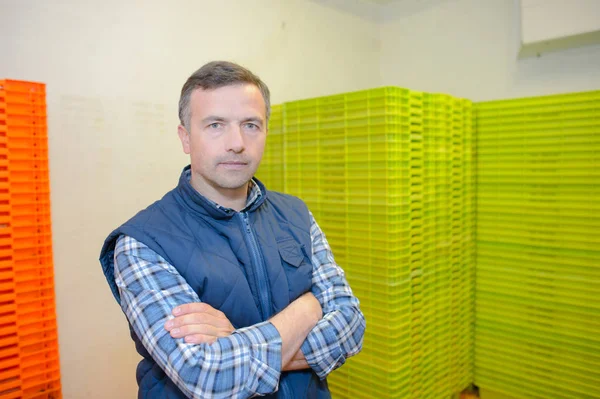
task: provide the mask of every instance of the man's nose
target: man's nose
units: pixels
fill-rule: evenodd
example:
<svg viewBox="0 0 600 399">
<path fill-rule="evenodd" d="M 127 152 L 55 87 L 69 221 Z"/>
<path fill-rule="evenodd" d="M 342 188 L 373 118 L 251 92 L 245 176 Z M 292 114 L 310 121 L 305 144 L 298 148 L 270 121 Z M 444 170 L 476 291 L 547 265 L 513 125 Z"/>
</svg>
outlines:
<svg viewBox="0 0 600 399">
<path fill-rule="evenodd" d="M 230 131 L 227 137 L 226 150 L 231 151 L 237 153 L 244 151 L 244 138 L 243 133 L 241 127 L 237 126 L 233 126 Z"/>
</svg>

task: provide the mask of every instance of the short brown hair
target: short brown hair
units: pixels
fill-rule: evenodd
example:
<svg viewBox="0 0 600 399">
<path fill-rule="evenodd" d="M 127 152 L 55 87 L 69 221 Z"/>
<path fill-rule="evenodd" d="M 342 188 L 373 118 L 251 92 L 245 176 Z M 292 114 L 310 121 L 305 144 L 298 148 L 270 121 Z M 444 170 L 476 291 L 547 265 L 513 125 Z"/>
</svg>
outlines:
<svg viewBox="0 0 600 399">
<path fill-rule="evenodd" d="M 266 122 L 268 122 L 270 115 L 270 93 L 266 84 L 257 76 L 247 69 L 237 64 L 226 61 L 214 61 L 204 65 L 190 76 L 182 87 L 179 103 L 179 115 L 180 123 L 189 130 L 189 124 L 191 116 L 190 103 L 191 94 L 197 88 L 201 88 L 204 90 L 210 90 L 220 88 L 226 86 L 245 83 L 257 86 L 261 93 L 265 102 L 266 108 Z"/>
</svg>

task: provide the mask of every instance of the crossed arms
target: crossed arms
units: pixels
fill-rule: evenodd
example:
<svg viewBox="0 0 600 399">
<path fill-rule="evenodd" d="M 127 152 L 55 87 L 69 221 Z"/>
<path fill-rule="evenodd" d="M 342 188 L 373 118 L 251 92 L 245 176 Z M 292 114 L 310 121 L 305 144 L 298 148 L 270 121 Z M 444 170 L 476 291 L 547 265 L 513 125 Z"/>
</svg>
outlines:
<svg viewBox="0 0 600 399">
<path fill-rule="evenodd" d="M 127 236 L 119 237 L 115 251 L 115 280 L 121 296 L 121 306 L 138 337 L 156 362 L 184 393 L 192 398 L 213 397 L 238 397 L 243 398 L 272 393 L 277 390 L 281 371 L 311 367 L 321 379 L 344 363 L 345 359 L 360 351 L 365 327 L 364 317 L 340 267 L 335 264 L 331 250 L 322 232 L 311 216 L 313 279 L 312 292 L 303 295 L 270 320 L 247 327 L 234 330 L 224 314 L 201 302 L 197 295 L 172 265 L 146 246 Z M 179 315 L 172 314 L 180 309 Z"/>
</svg>

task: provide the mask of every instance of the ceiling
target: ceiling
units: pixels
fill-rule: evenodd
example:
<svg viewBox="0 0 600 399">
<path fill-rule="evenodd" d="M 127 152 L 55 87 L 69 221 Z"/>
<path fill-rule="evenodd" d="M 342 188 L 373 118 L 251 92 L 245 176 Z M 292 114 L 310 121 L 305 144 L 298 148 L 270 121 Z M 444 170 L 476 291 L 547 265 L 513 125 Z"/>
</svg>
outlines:
<svg viewBox="0 0 600 399">
<path fill-rule="evenodd" d="M 382 5 L 384 4 L 388 4 L 394 2 L 403 1 L 401 0 L 362 0 L 364 1 L 373 3 Z"/>
<path fill-rule="evenodd" d="M 408 4 L 419 4 L 428 0 L 307 0 L 327 6 L 335 8 L 354 15 L 363 18 L 378 22 L 385 18 L 389 9 L 393 5 L 397 5 L 401 3 Z M 435 0 L 438 1 L 446 1 L 444 0 Z"/>
</svg>

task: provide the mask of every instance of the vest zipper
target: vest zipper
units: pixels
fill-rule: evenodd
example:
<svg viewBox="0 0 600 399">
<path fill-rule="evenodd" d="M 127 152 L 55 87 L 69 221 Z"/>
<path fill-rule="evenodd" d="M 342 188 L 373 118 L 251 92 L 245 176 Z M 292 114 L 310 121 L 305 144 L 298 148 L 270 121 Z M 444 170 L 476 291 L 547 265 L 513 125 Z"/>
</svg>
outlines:
<svg viewBox="0 0 600 399">
<path fill-rule="evenodd" d="M 251 255 L 252 262 L 254 266 L 255 285 L 259 299 L 259 309 L 264 320 L 267 320 L 271 315 L 271 294 L 265 265 L 254 233 L 250 225 L 248 215 L 245 211 L 239 213 L 243 223 L 244 236 Z"/>
<path fill-rule="evenodd" d="M 271 294 L 269 286 L 265 263 L 258 245 L 256 237 L 250 225 L 247 212 L 240 212 L 241 218 L 243 223 L 244 235 L 246 238 L 246 243 L 250 252 L 255 271 L 255 286 L 258 291 L 260 313 L 266 321 L 271 315 Z M 280 383 L 280 392 L 283 399 L 292 399 L 286 379 L 281 378 Z"/>
<path fill-rule="evenodd" d="M 291 399 L 292 397 L 293 396 L 289 394 L 289 389 L 287 383 L 286 385 L 287 379 L 283 379 L 282 380 L 283 374 L 280 378 L 282 379 L 280 385 L 281 389 L 282 397 L 282 399 Z"/>
</svg>

